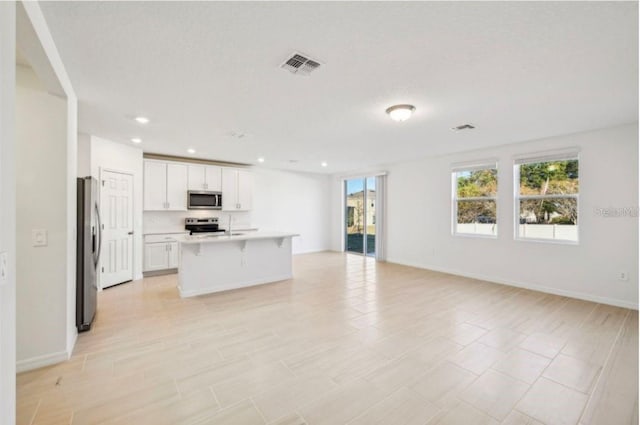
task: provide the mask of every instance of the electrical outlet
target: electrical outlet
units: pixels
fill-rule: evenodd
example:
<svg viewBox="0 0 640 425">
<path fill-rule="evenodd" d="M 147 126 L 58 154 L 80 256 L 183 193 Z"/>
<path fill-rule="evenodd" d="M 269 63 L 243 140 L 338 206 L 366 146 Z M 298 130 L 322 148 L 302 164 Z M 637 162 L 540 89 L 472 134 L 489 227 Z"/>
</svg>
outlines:
<svg viewBox="0 0 640 425">
<path fill-rule="evenodd" d="M 6 285 L 8 282 L 8 256 L 7 252 L 1 252 L 0 255 L 0 286 Z"/>
<path fill-rule="evenodd" d="M 619 271 L 618 274 L 618 280 L 622 281 L 626 281 L 629 279 L 629 275 L 627 271 Z"/>
</svg>

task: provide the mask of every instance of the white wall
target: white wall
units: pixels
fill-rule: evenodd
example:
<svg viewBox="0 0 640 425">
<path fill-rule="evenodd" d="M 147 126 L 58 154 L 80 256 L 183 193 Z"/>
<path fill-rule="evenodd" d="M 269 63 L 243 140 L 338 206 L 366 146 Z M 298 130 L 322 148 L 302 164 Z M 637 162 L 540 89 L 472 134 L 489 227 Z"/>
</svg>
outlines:
<svg viewBox="0 0 640 425">
<path fill-rule="evenodd" d="M 17 273 L 18 357 L 17 370 L 25 370 L 42 366 L 69 358 L 76 340 L 75 315 L 76 189 L 77 117 L 77 99 L 44 17 L 37 2 L 20 2 L 17 7 L 16 20 L 17 45 L 21 46 L 23 56 L 32 60 L 39 79 L 47 82 L 47 91 L 56 91 L 58 102 L 64 97 L 61 116 L 63 121 L 54 124 L 50 117 L 38 116 L 54 103 L 47 97 L 43 105 L 34 105 L 34 99 L 45 93 L 37 85 L 26 88 L 23 100 L 26 106 L 16 118 L 18 128 L 24 124 L 22 136 L 26 138 L 26 146 L 21 146 L 23 142 L 17 133 L 18 156 L 27 157 L 30 165 L 32 156 L 40 160 L 41 155 L 37 150 L 53 152 L 61 156 L 57 165 L 50 160 L 34 172 L 42 179 L 38 189 L 45 192 L 48 185 L 55 186 L 56 199 L 48 204 L 44 214 L 41 199 L 30 205 L 22 204 L 20 200 L 29 201 L 26 190 L 16 200 L 16 208 L 21 216 L 25 210 L 24 222 L 16 224 L 22 231 L 40 223 L 47 225 L 54 223 L 35 217 L 36 213 L 41 217 L 51 215 L 57 227 L 49 230 L 50 241 L 56 248 L 43 247 L 35 256 L 41 257 L 44 265 L 55 263 L 55 276 L 48 275 L 46 280 L 21 266 L 22 262 L 32 260 L 28 255 L 33 253 L 30 249 L 31 232 L 19 234 L 17 238 Z M 27 175 L 31 168 L 19 166 L 16 171 L 19 185 L 33 185 L 33 175 Z M 40 124 L 55 126 L 55 132 L 45 134 L 38 128 L 28 129 L 22 121 L 35 128 Z M 35 80 L 30 77 L 21 81 L 27 85 Z M 52 302 L 56 303 L 54 310 L 55 323 L 52 317 Z M 63 127 L 64 137 L 60 138 L 58 132 Z M 22 272 L 28 273 L 26 278 L 22 280 Z M 26 250 L 27 256 L 21 255 L 21 250 Z M 29 90 L 39 91 L 38 96 Z M 22 159 L 17 157 L 16 162 L 20 163 Z M 56 292 L 48 298 L 50 291 Z M 35 323 L 45 323 L 41 327 Z"/>
<path fill-rule="evenodd" d="M 638 217 L 605 218 L 594 213 L 596 208 L 638 207 L 638 128 L 638 124 L 575 134 L 487 149 L 385 166 L 388 171 L 388 261 L 405 264 L 586 299 L 635 308 L 638 304 Z M 580 150 L 579 246 L 573 245 L 519 241 L 514 241 L 513 159 L 516 155 L 577 146 Z M 487 158 L 499 158 L 498 239 L 451 236 L 451 182 L 450 167 L 454 163 Z M 618 281 L 617 274 L 624 270 L 630 274 L 629 281 Z M 342 250 L 334 236 L 333 248 Z M 333 235 L 341 233 L 339 225 Z"/>
<path fill-rule="evenodd" d="M 16 368 L 16 296 L 15 273 L 15 224 L 16 220 L 15 201 L 15 66 L 16 27 L 15 2 L 0 2 L 0 251 L 8 254 L 8 274 L 6 283 L 0 285 L 0 425 L 13 425 L 16 421 L 15 405 L 16 401 L 15 372 Z"/>
<path fill-rule="evenodd" d="M 37 85 L 38 80 L 31 68 L 19 66 L 17 70 L 16 105 L 17 174 L 16 178 L 17 284 L 17 354 L 18 364 L 47 356 L 55 357 L 56 361 L 64 360 L 66 356 L 66 329 L 67 301 L 66 280 L 67 276 L 66 245 L 67 226 L 66 219 L 66 176 L 67 168 L 66 153 L 67 119 L 66 100 L 49 95 L 43 88 Z M 48 235 L 48 245 L 44 247 L 32 247 L 32 229 L 45 229 Z"/>
<path fill-rule="evenodd" d="M 142 278 L 143 253 L 142 246 L 142 228 L 143 218 L 142 214 L 143 188 L 143 166 L 142 149 L 100 138 L 91 135 L 89 148 L 91 160 L 90 174 L 100 180 L 102 170 L 127 173 L 133 175 L 133 192 L 134 238 L 133 242 L 134 250 L 134 279 Z M 86 144 L 87 138 L 80 137 L 81 144 Z M 83 146 L 80 151 L 86 151 L 87 147 Z"/>
<path fill-rule="evenodd" d="M 77 177 L 83 177 L 91 175 L 91 165 L 92 167 L 91 158 L 91 136 L 83 133 L 79 133 L 78 136 L 77 164 Z"/>
<path fill-rule="evenodd" d="M 253 205 L 251 216 L 251 223 L 262 230 L 287 231 L 299 233 L 299 237 L 294 237 L 292 247 L 295 254 L 328 250 L 330 246 L 330 225 L 331 221 L 330 196 L 330 176 L 299 173 L 258 168 L 253 168 L 255 183 Z"/>
<path fill-rule="evenodd" d="M 219 217 L 221 227 L 227 229 L 228 219 L 231 213 L 234 228 L 240 229 L 247 227 L 276 231 L 289 231 L 299 233 L 299 237 L 293 238 L 292 248 L 294 254 L 322 251 L 330 249 L 330 224 L 331 217 L 330 194 L 330 176 L 274 170 L 254 166 L 251 170 L 254 176 L 253 207 L 250 212 L 236 212 L 232 213 L 218 211 L 144 212 L 144 233 L 180 231 L 184 231 L 184 217 Z"/>
</svg>

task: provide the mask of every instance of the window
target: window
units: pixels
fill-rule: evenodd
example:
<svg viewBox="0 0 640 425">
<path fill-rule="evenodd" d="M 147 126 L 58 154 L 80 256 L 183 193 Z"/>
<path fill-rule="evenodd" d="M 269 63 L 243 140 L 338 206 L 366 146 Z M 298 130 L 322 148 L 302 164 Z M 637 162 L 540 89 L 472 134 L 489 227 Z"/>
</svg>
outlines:
<svg viewBox="0 0 640 425">
<path fill-rule="evenodd" d="M 518 239 L 526 239 L 552 241 L 578 242 L 578 206 L 579 184 L 579 163 L 576 152 L 564 154 L 527 158 L 516 160 L 514 172 L 516 193 L 515 200 L 516 216 L 516 234 Z"/>
<path fill-rule="evenodd" d="M 497 162 L 492 162 L 479 165 L 473 165 L 454 167 L 452 172 L 453 188 L 453 234 L 490 236 L 495 237 L 497 233 L 497 210 L 496 205 L 497 197 Z"/>
</svg>

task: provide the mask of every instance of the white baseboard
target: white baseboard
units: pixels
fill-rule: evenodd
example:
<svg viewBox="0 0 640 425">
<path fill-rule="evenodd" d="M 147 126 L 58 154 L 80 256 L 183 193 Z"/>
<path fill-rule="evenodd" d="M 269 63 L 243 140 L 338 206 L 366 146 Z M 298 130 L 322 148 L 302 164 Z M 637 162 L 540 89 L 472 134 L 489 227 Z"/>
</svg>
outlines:
<svg viewBox="0 0 640 425">
<path fill-rule="evenodd" d="M 293 255 L 299 255 L 324 252 L 328 252 L 331 250 L 322 248 L 320 249 L 314 249 L 299 251 L 293 252 L 292 256 Z"/>
<path fill-rule="evenodd" d="M 78 336 L 78 332 L 76 327 L 74 327 L 74 331 L 72 335 L 71 340 L 68 344 L 67 347 L 68 358 L 70 358 L 72 354 L 76 344 Z"/>
<path fill-rule="evenodd" d="M 34 357 L 27 359 L 17 361 L 16 366 L 16 372 L 18 373 L 32 370 L 66 361 L 70 358 L 70 353 L 66 351 L 58 352 Z"/>
<path fill-rule="evenodd" d="M 638 310 L 638 303 L 635 303 L 622 300 L 599 296 L 587 293 L 566 290 L 523 282 L 519 282 L 472 273 L 415 263 L 394 259 L 387 259 L 387 262 L 440 272 L 489 282 L 526 289 L 588 301 L 631 309 Z"/>
<path fill-rule="evenodd" d="M 291 279 L 293 277 L 291 273 L 287 275 L 275 276 L 250 281 L 239 284 L 235 284 L 205 288 L 187 291 L 183 291 L 179 285 L 178 287 L 181 298 L 184 298 L 213 293 L 259 285 Z"/>
</svg>

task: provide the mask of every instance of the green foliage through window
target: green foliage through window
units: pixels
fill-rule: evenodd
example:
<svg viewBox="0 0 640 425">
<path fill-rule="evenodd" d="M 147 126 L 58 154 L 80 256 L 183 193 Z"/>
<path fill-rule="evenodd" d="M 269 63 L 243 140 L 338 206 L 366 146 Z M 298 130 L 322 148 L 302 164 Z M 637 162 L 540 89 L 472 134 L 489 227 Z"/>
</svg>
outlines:
<svg viewBox="0 0 640 425">
<path fill-rule="evenodd" d="M 520 165 L 520 222 L 530 224 L 565 224 L 576 225 L 578 220 L 578 206 L 576 196 L 579 192 L 579 173 L 578 160 L 564 160 L 524 164 Z M 526 199 L 529 197 L 538 197 L 534 199 Z"/>
<path fill-rule="evenodd" d="M 458 171 L 454 172 L 455 190 L 454 196 L 456 212 L 455 217 L 455 229 L 456 233 L 496 235 L 497 210 L 496 199 L 498 182 L 497 177 L 497 171 L 495 167 L 488 166 L 487 168 Z"/>
</svg>

